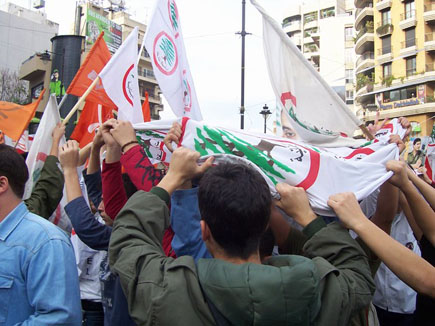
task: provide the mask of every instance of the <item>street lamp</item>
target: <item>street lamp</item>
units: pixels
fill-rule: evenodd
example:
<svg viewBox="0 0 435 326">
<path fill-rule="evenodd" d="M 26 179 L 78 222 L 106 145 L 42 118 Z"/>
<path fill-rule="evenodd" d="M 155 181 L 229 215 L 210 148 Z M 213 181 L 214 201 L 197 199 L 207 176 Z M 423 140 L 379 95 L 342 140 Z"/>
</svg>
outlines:
<svg viewBox="0 0 435 326">
<path fill-rule="evenodd" d="M 272 114 L 270 110 L 269 110 L 267 105 L 265 104 L 262 109 L 262 111 L 260 111 L 260 114 L 263 115 L 264 119 L 264 133 L 266 133 L 266 123 L 267 117 L 271 114 Z"/>
</svg>

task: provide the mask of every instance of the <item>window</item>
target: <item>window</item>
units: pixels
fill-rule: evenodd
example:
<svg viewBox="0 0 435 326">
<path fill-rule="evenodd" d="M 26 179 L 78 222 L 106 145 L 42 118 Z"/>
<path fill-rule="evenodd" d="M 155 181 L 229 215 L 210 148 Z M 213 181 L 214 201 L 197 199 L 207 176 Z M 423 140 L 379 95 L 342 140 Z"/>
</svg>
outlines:
<svg viewBox="0 0 435 326">
<path fill-rule="evenodd" d="M 392 24 L 391 23 L 391 11 L 389 10 L 387 10 L 382 12 L 382 25 Z"/>
<path fill-rule="evenodd" d="M 345 40 L 348 41 L 352 41 L 353 39 L 353 27 L 345 27 Z"/>
<path fill-rule="evenodd" d="M 353 48 L 345 48 L 345 63 L 352 63 L 353 61 L 354 53 L 355 53 Z"/>
<path fill-rule="evenodd" d="M 404 100 L 417 97 L 416 96 L 416 86 L 413 86 L 409 87 L 397 90 L 385 92 L 383 94 L 383 102 L 386 103 L 393 101 L 397 101 Z"/>
<path fill-rule="evenodd" d="M 353 72 L 355 72 L 351 69 L 346 69 L 345 72 L 345 82 L 348 83 L 353 83 Z"/>
<path fill-rule="evenodd" d="M 42 90 L 44 85 L 42 84 L 44 83 L 41 83 L 35 86 L 31 89 L 31 96 L 33 99 L 37 99 L 39 96 Z"/>
<path fill-rule="evenodd" d="M 388 36 L 382 39 L 382 54 L 386 54 L 391 53 L 391 36 Z"/>
<path fill-rule="evenodd" d="M 390 63 L 388 63 L 383 65 L 383 77 L 385 78 L 391 76 L 392 72 L 392 64 Z"/>
<path fill-rule="evenodd" d="M 406 59 L 406 74 L 407 76 L 411 76 L 416 74 L 416 57 L 411 57 L 413 58 Z"/>
<path fill-rule="evenodd" d="M 354 94 L 353 90 L 347 90 L 345 96 L 345 100 L 346 104 L 353 104 L 353 98 Z"/>
<path fill-rule="evenodd" d="M 335 16 L 335 11 L 334 7 L 329 7 L 331 8 L 322 9 L 320 12 L 320 17 L 321 19 L 330 17 Z"/>
<path fill-rule="evenodd" d="M 415 17 L 415 4 L 413 0 L 411 1 L 407 1 L 405 4 L 405 19 L 407 19 Z"/>
<path fill-rule="evenodd" d="M 408 47 L 415 46 L 415 28 L 410 28 L 412 29 L 405 30 L 405 46 Z"/>
</svg>

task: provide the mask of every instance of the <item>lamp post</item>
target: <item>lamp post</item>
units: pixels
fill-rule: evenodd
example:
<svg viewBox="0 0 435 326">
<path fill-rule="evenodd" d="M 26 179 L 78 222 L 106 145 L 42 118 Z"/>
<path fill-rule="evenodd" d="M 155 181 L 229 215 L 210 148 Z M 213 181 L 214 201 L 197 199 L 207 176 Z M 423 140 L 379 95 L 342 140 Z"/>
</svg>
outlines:
<svg viewBox="0 0 435 326">
<path fill-rule="evenodd" d="M 265 104 L 262 109 L 262 111 L 260 111 L 260 114 L 263 115 L 264 119 L 264 133 L 266 133 L 266 122 L 267 118 L 271 113 L 271 111 L 269 110 L 267 105 Z"/>
</svg>

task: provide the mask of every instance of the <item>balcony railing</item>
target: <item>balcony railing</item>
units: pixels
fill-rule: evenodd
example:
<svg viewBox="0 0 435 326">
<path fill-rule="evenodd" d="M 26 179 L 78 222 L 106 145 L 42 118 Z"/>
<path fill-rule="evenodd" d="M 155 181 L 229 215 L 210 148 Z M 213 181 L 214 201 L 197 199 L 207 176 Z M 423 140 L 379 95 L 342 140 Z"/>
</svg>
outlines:
<svg viewBox="0 0 435 326">
<path fill-rule="evenodd" d="M 425 5 L 424 6 L 424 12 L 434 11 L 435 9 L 435 3 L 429 3 Z"/>
<path fill-rule="evenodd" d="M 435 41 L 434 40 L 434 33 L 426 33 L 425 36 L 425 42 Z"/>
<path fill-rule="evenodd" d="M 379 37 L 393 33 L 394 27 L 391 23 L 391 20 L 387 20 L 386 22 L 379 22 L 378 24 L 378 28 L 376 29 L 376 33 L 377 33 Z"/>
<path fill-rule="evenodd" d="M 373 8 L 373 3 L 371 2 L 366 2 L 364 3 L 363 3 L 361 7 L 356 9 L 355 16 L 356 18 L 364 9 L 369 8 Z"/>
<path fill-rule="evenodd" d="M 363 61 L 371 59 L 374 59 L 374 52 L 366 52 L 360 56 L 357 60 L 356 63 L 357 68 Z"/>
<path fill-rule="evenodd" d="M 306 24 L 313 21 L 317 21 L 318 19 L 317 12 L 312 14 L 306 15 L 304 17 L 304 24 Z"/>
<path fill-rule="evenodd" d="M 300 22 L 301 24 L 300 20 L 293 20 L 295 21 L 290 21 L 282 24 L 282 26 L 283 28 L 295 25 L 299 25 L 300 27 Z"/>
<path fill-rule="evenodd" d="M 355 38 L 355 44 L 364 34 L 369 33 L 373 33 L 374 30 L 373 25 L 367 24 L 366 24 L 357 34 Z"/>
<path fill-rule="evenodd" d="M 391 54 L 393 49 L 393 47 L 391 46 L 387 46 L 385 47 L 384 47 L 380 49 L 378 49 L 378 53 L 379 57 L 381 55 Z"/>
<path fill-rule="evenodd" d="M 144 70 L 138 70 L 139 75 L 144 77 L 149 78 L 155 79 L 155 75 L 154 75 L 153 71 L 146 69 L 142 69 Z"/>
<path fill-rule="evenodd" d="M 407 77 L 412 76 L 417 74 L 416 68 L 415 67 L 413 68 L 406 69 L 406 75 Z"/>
<path fill-rule="evenodd" d="M 417 45 L 416 44 L 416 38 L 411 38 L 413 39 L 408 39 L 404 41 L 401 42 L 401 49 L 403 49 Z"/>
<path fill-rule="evenodd" d="M 410 10 L 406 11 L 407 12 L 401 14 L 400 16 L 400 20 L 402 21 L 408 19 L 415 18 L 415 10 Z"/>
</svg>

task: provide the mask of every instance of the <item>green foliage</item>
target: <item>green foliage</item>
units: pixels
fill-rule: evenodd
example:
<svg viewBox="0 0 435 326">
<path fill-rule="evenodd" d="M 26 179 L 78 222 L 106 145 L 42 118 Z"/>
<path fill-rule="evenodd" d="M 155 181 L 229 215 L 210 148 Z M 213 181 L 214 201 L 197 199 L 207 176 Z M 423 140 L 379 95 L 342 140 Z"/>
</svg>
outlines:
<svg viewBox="0 0 435 326">
<path fill-rule="evenodd" d="M 383 77 L 382 78 L 382 82 L 381 80 L 382 85 L 385 85 L 386 87 L 390 87 L 392 83 L 396 78 L 392 75 L 389 76 Z"/>
</svg>

